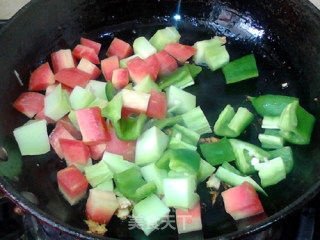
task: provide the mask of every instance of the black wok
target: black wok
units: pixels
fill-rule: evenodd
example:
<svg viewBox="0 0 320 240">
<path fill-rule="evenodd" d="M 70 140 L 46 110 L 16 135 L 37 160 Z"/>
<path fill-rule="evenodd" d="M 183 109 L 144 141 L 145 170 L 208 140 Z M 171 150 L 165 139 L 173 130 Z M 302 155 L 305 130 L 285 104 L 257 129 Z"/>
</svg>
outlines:
<svg viewBox="0 0 320 240">
<path fill-rule="evenodd" d="M 213 72 L 204 69 L 197 79 L 197 84 L 188 90 L 198 95 L 198 103 L 203 109 L 212 125 L 225 104 L 230 102 L 235 108 L 240 104 L 250 107 L 245 101 L 245 95 L 256 95 L 270 93 L 297 96 L 306 109 L 320 119 L 320 42 L 320 12 L 306 0 L 257 1 L 251 0 L 214 1 L 194 0 L 182 0 L 180 8 L 178 1 L 160 0 L 108 0 L 34 0 L 18 13 L 0 32 L 0 113 L 2 118 L 0 128 L 0 143 L 7 151 L 9 155 L 8 161 L 0 163 L 0 187 L 9 198 L 41 221 L 61 231 L 83 239 L 103 238 L 86 233 L 85 216 L 84 212 L 85 200 L 71 208 L 58 192 L 55 173 L 66 165 L 53 153 L 45 155 L 21 158 L 12 134 L 14 128 L 23 124 L 27 119 L 12 107 L 13 102 L 21 92 L 26 91 L 30 74 L 35 68 L 48 59 L 49 53 L 62 48 L 73 48 L 82 36 L 101 42 L 104 47 L 100 57 L 104 58 L 104 52 L 114 36 L 131 42 L 138 36 L 150 37 L 156 30 L 168 25 L 176 25 L 181 33 L 183 43 L 192 44 L 198 40 L 207 39 L 215 35 L 226 35 L 228 40 L 227 48 L 233 59 L 252 52 L 256 55 L 260 75 L 258 79 L 254 79 L 225 87 L 223 76 L 220 71 Z M 224 211 L 221 197 L 212 208 L 209 194 L 203 183 L 198 190 L 202 198 L 203 238 L 236 238 L 264 228 L 300 207 L 320 191 L 320 146 L 319 121 L 316 122 L 311 145 L 294 147 L 295 165 L 293 170 L 286 179 L 275 186 L 266 188 L 270 198 L 261 197 L 268 218 L 257 222 L 237 223 Z M 114 217 L 108 226 L 107 237 L 122 238 L 147 239 L 139 229 L 128 231 L 128 221 L 122 222 Z M 152 233 L 149 239 L 177 239 L 178 235 L 175 230 L 167 228 Z M 245 140 L 256 141 L 257 129 L 253 126 L 241 137 Z M 37 197 L 39 204 L 35 205 L 26 199 L 20 192 L 30 191 Z M 181 21 L 174 18 L 175 14 L 181 14 Z M 20 76 L 23 86 L 18 81 L 16 74 Z M 198 235 L 193 235 L 194 239 L 199 239 Z"/>
</svg>

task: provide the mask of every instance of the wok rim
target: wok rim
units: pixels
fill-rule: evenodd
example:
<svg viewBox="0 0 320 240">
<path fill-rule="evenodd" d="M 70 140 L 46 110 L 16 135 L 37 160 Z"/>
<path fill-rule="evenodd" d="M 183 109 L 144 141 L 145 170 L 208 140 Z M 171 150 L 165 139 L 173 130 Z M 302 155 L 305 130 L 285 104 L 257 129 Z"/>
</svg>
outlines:
<svg viewBox="0 0 320 240">
<path fill-rule="evenodd" d="M 102 236 L 91 234 L 82 229 L 77 228 L 70 225 L 57 218 L 56 218 L 42 210 L 22 196 L 7 180 L 6 178 L 0 176 L 0 191 L 4 193 L 5 197 L 9 198 L 12 202 L 25 211 L 25 213 L 30 214 L 42 223 L 44 223 L 53 228 L 63 233 L 82 239 L 94 240 L 95 239 L 119 239 L 106 236 Z M 233 232 L 218 236 L 207 238 L 210 239 L 233 239 L 250 235 L 256 233 L 265 229 L 271 225 L 281 220 L 290 214 L 296 211 L 313 199 L 320 191 L 320 181 L 318 180 L 309 190 L 290 204 L 266 219 L 254 224 Z M 16 19 L 22 16 L 27 9 L 38 1 L 32 0 L 20 9 L 10 20 L 1 22 L 5 22 L 4 26 L 0 30 L 0 36 L 4 34 L 7 29 L 13 24 Z M 300 4 L 306 4 L 320 11 L 309 1 L 303 0 Z"/>
</svg>

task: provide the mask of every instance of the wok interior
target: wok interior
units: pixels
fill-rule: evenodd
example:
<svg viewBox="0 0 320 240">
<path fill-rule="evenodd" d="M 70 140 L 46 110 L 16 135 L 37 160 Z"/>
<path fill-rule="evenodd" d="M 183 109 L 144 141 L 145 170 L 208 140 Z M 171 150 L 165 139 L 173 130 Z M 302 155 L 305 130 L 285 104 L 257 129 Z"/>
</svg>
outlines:
<svg viewBox="0 0 320 240">
<path fill-rule="evenodd" d="M 245 102 L 245 95 L 255 96 L 268 93 L 295 96 L 299 97 L 301 104 L 319 120 L 320 114 L 319 103 L 316 98 L 320 97 L 320 63 L 318 57 L 320 51 L 319 14 L 315 8 L 305 2 L 284 0 L 280 2 L 260 1 L 181 1 L 181 12 L 177 12 L 178 2 L 169 0 L 121 1 L 86 1 L 41 0 L 32 2 L 3 32 L 0 41 L 0 48 L 1 96 L 0 112 L 3 119 L 0 128 L 2 146 L 14 146 L 12 132 L 14 128 L 24 123 L 28 120 L 14 109 L 11 105 L 21 92 L 26 91 L 30 74 L 37 66 L 48 60 L 51 52 L 64 48 L 72 48 L 78 43 L 81 36 L 96 40 L 104 45 L 99 58 L 105 58 L 104 53 L 114 36 L 132 43 L 134 39 L 140 36 L 151 37 L 156 29 L 171 25 L 176 25 L 182 36 L 181 43 L 192 44 L 196 41 L 210 38 L 215 35 L 226 35 L 228 42 L 227 48 L 232 60 L 253 52 L 256 57 L 260 74 L 259 78 L 232 85 L 226 86 L 221 71 L 212 72 L 206 69 L 199 75 L 196 85 L 187 90 L 198 95 L 197 104 L 201 106 L 212 126 L 217 118 L 218 114 L 227 103 L 236 108 L 241 104 L 253 110 L 249 103 Z M 40 203 L 38 207 L 43 211 L 41 215 L 62 224 L 66 223 L 75 229 L 87 230 L 84 221 L 85 199 L 73 208 L 59 195 L 56 180 L 56 172 L 66 166 L 53 152 L 42 156 L 24 157 L 21 173 L 12 179 L 1 178 L 0 182 L 9 189 L 14 188 L 12 198 L 21 199 L 17 192 L 30 191 L 36 195 Z M 311 144 L 306 146 L 293 146 L 295 165 L 293 170 L 284 181 L 275 186 L 266 188 L 270 198 L 261 197 L 267 214 L 273 222 L 303 200 L 310 198 L 311 192 L 319 188 L 320 153 L 319 138 L 319 125 L 317 120 Z M 197 188 L 202 200 L 203 237 L 207 238 L 219 236 L 240 230 L 235 234 L 242 234 L 249 223 L 236 224 L 224 210 L 220 196 L 215 205 L 211 207 L 211 199 L 204 183 Z M 140 230 L 128 230 L 129 221 L 122 221 L 114 217 L 108 225 L 108 236 L 118 238 L 132 237 L 138 239 L 147 239 Z M 176 231 L 166 227 L 166 230 L 156 231 L 149 238 L 156 239 L 173 239 L 178 237 Z M 257 122 L 248 129 L 241 139 L 257 143 Z M 20 85 L 14 73 L 16 69 L 25 85 Z M 177 13 L 181 15 L 181 20 L 177 21 L 173 18 Z M 283 88 L 282 83 L 288 83 L 289 88 Z M 30 205 L 35 214 L 38 208 Z M 200 233 L 193 233 L 194 238 Z M 79 230 L 82 234 L 86 232 Z"/>
</svg>

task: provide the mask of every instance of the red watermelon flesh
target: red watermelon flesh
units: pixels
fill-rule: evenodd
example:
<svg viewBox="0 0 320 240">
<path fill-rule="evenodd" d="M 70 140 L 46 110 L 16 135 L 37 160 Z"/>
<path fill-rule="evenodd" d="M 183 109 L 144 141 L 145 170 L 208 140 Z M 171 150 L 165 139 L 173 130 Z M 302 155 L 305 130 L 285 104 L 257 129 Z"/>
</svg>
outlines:
<svg viewBox="0 0 320 240">
<path fill-rule="evenodd" d="M 155 55 L 156 54 L 152 55 L 145 59 L 144 60 L 147 64 L 149 68 L 150 75 L 153 80 L 156 81 L 160 68 L 160 65 Z"/>
<path fill-rule="evenodd" d="M 119 58 L 117 56 L 113 56 L 102 60 L 101 63 L 101 69 L 104 76 L 107 81 L 111 81 L 112 80 L 112 76 L 113 72 L 115 69 L 119 69 Z"/>
<path fill-rule="evenodd" d="M 84 166 L 87 164 L 90 159 L 90 154 L 89 149 L 86 144 L 85 145 L 82 141 L 67 139 L 59 139 L 59 143 L 64 157 L 68 165 L 74 164 L 78 164 Z"/>
<path fill-rule="evenodd" d="M 84 88 L 88 83 L 91 77 L 91 75 L 76 68 L 71 68 L 67 69 L 64 69 L 55 74 L 55 79 L 60 82 L 72 88 L 77 87 L 75 86 L 80 86 Z"/>
<path fill-rule="evenodd" d="M 147 116 L 160 119 L 164 119 L 166 116 L 167 111 L 167 107 L 166 94 L 163 92 L 159 92 L 153 89 L 151 89 L 150 96 L 150 98 L 146 114 Z"/>
<path fill-rule="evenodd" d="M 82 139 L 82 136 L 80 131 L 75 127 L 71 121 L 68 116 L 64 116 L 63 118 L 58 121 L 58 123 L 63 125 L 64 127 L 75 139 L 80 140 Z"/>
<path fill-rule="evenodd" d="M 88 219 L 89 219 L 100 224 L 106 224 L 108 223 L 119 206 L 119 204 L 114 192 L 110 191 L 104 191 L 97 189 L 91 189 L 90 188 L 89 197 L 86 204 L 86 212 Z"/>
<path fill-rule="evenodd" d="M 151 74 L 149 66 L 144 60 L 139 57 L 136 57 L 127 62 L 127 67 L 129 71 L 130 77 L 135 83 L 138 83 L 143 80 L 146 76 Z"/>
<path fill-rule="evenodd" d="M 200 202 L 195 205 L 193 209 L 188 209 L 190 210 L 186 211 L 180 209 L 176 209 L 176 217 L 177 229 L 179 234 L 184 233 L 202 230 L 201 213 L 201 207 Z"/>
<path fill-rule="evenodd" d="M 106 143 L 98 143 L 100 144 L 88 145 L 90 152 L 91 158 L 95 160 L 100 160 L 102 158 L 103 154 L 105 151 L 106 147 Z"/>
<path fill-rule="evenodd" d="M 91 48 L 94 49 L 94 50 L 96 54 L 96 55 L 100 55 L 99 54 L 101 48 L 101 44 L 92 40 L 85 38 L 81 37 L 80 41 L 81 45 L 83 45 Z"/>
<path fill-rule="evenodd" d="M 56 81 L 54 84 L 47 87 L 45 94 L 47 96 L 60 84 L 61 84 L 61 88 L 64 90 L 66 90 L 70 95 L 71 93 L 73 89 L 73 88 L 70 87 Z"/>
<path fill-rule="evenodd" d="M 181 63 L 184 63 L 197 52 L 196 48 L 178 43 L 170 43 L 165 46 L 164 50 L 172 56 L 178 61 Z"/>
<path fill-rule="evenodd" d="M 78 201 L 85 197 L 86 192 L 88 187 L 88 182 L 86 178 L 81 172 L 78 168 L 73 165 L 72 165 L 68 167 L 57 172 L 57 180 L 59 188 L 59 189 L 67 201 L 72 205 L 76 204 Z"/>
<path fill-rule="evenodd" d="M 75 65 L 71 50 L 69 49 L 63 49 L 61 50 L 60 50 L 51 54 L 51 58 L 52 64 L 54 71 L 54 73 L 56 73 L 64 69 L 69 68 L 74 68 L 75 66 Z"/>
<path fill-rule="evenodd" d="M 112 82 L 114 86 L 117 90 L 121 89 L 128 85 L 129 81 L 129 73 L 127 68 L 120 68 L 122 69 L 117 69 L 113 71 L 112 80 Z"/>
<path fill-rule="evenodd" d="M 92 144 L 104 143 L 108 140 L 110 139 L 105 121 L 104 120 L 101 116 L 101 109 L 98 107 L 94 107 L 90 108 L 86 108 L 78 110 L 75 111 L 77 119 L 83 139 L 83 141 L 87 144 L 91 145 Z"/>
<path fill-rule="evenodd" d="M 79 44 L 73 49 L 72 53 L 75 58 L 80 59 L 84 58 L 95 64 L 99 64 L 100 62 L 100 61 L 94 49 L 91 48 L 80 44 Z"/>
<path fill-rule="evenodd" d="M 249 217 L 255 215 L 259 214 L 264 212 L 264 210 L 257 193 L 254 187 L 248 182 L 244 182 L 239 186 L 234 187 L 222 192 L 222 195 L 226 211 L 228 213 L 236 220 Z"/>
<path fill-rule="evenodd" d="M 28 117 L 31 118 L 38 113 L 44 108 L 44 95 L 36 92 L 24 92 L 17 98 L 13 104 L 13 107 L 17 109 L 19 111 L 24 114 Z"/>
<path fill-rule="evenodd" d="M 101 72 L 101 71 L 96 65 L 92 63 L 88 60 L 84 58 L 82 58 L 79 63 L 77 67 L 77 69 L 81 70 L 91 75 L 90 80 L 96 79 L 100 76 Z"/>
<path fill-rule="evenodd" d="M 63 157 L 63 153 L 60 146 L 59 139 L 68 139 L 75 140 L 71 134 L 67 131 L 61 123 L 57 123 L 56 126 L 49 136 L 50 143 L 52 147 L 58 156 L 62 159 Z"/>
<path fill-rule="evenodd" d="M 160 66 L 159 75 L 163 75 L 168 74 L 172 72 L 178 68 L 178 66 L 177 61 L 164 50 L 161 51 L 154 56 L 156 56 Z"/>
<path fill-rule="evenodd" d="M 122 40 L 118 39 L 119 38 L 114 38 L 109 47 L 107 51 L 106 55 L 110 57 L 113 56 L 118 56 L 119 59 L 123 59 L 129 57 L 131 54 L 132 56 L 133 51 L 132 47 L 127 43 Z"/>
<path fill-rule="evenodd" d="M 109 127 L 108 133 L 109 131 L 110 139 L 110 140 L 106 142 L 106 147 L 105 151 L 108 152 L 119 155 L 121 155 L 125 158 L 124 159 L 129 161 L 134 162 L 135 156 L 136 141 L 123 141 L 121 140 L 117 137 L 115 132 L 114 129 L 110 128 Z"/>
<path fill-rule="evenodd" d="M 54 75 L 52 71 L 48 62 L 46 62 L 36 69 L 31 75 L 29 83 L 29 87 L 28 90 L 31 91 L 36 91 L 45 90 L 49 85 L 54 84 L 55 80 Z"/>
</svg>

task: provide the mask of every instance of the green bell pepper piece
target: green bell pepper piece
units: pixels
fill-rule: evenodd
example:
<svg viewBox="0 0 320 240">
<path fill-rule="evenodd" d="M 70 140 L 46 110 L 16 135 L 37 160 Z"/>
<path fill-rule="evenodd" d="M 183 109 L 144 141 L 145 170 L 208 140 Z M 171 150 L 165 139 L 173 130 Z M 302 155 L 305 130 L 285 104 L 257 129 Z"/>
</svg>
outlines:
<svg viewBox="0 0 320 240">
<path fill-rule="evenodd" d="M 117 95 L 113 97 L 113 98 L 108 104 L 105 108 L 102 109 L 101 115 L 106 118 L 110 119 L 112 121 L 119 121 L 117 120 L 121 119 L 121 113 L 123 104 L 122 97 L 121 93 L 118 93 Z"/>
<path fill-rule="evenodd" d="M 222 162 L 224 163 L 220 166 L 222 167 L 229 171 L 241 176 L 243 176 L 243 174 L 228 162 Z"/>
<path fill-rule="evenodd" d="M 168 149 L 160 158 L 156 163 L 155 163 L 158 168 L 165 169 L 169 169 L 173 170 L 177 172 L 181 172 L 191 174 L 197 174 L 198 170 L 199 170 L 201 157 L 200 156 L 197 152 L 189 149 Z"/>
<path fill-rule="evenodd" d="M 193 78 L 194 78 L 202 71 L 202 67 L 194 65 L 195 64 L 187 64 L 183 65 L 186 66 L 189 70 L 190 73 Z"/>
<path fill-rule="evenodd" d="M 229 84 L 238 82 L 259 76 L 259 75 L 254 55 L 252 54 L 251 54 L 235 60 L 222 67 L 222 70 L 224 74 L 226 79 L 226 83 Z"/>
<path fill-rule="evenodd" d="M 245 108 L 240 107 L 237 112 L 238 113 L 235 113 L 233 108 L 229 105 L 228 104 L 220 114 L 214 126 L 214 133 L 219 136 L 232 137 L 238 137 L 241 133 L 252 121 L 254 117 L 254 115 L 249 111 Z"/>
<path fill-rule="evenodd" d="M 229 162 L 235 160 L 235 157 L 232 146 L 227 138 L 223 138 L 217 142 L 211 143 L 206 143 L 200 144 L 200 147 L 201 153 L 204 157 L 212 166 L 216 166 L 221 164 L 225 162 Z"/>
<path fill-rule="evenodd" d="M 171 135 L 171 139 L 173 138 L 177 138 L 186 143 L 195 146 L 197 146 L 198 143 L 200 138 L 200 134 L 190 129 L 184 127 L 178 124 L 177 124 L 173 126 Z"/>
<path fill-rule="evenodd" d="M 258 138 L 261 143 L 262 148 L 274 148 L 274 149 L 278 148 L 282 148 L 284 144 L 284 138 L 280 135 L 280 131 L 276 129 L 266 129 L 264 133 L 265 134 L 260 134 L 259 133 Z"/>
<path fill-rule="evenodd" d="M 183 122 L 182 116 L 180 115 L 178 115 L 176 116 L 163 119 L 152 119 L 149 121 L 148 122 L 149 127 L 155 126 L 159 128 L 161 130 L 165 128 L 170 127 L 176 124 L 182 124 Z"/>
<path fill-rule="evenodd" d="M 257 146 L 254 145 L 240 140 L 234 139 L 229 139 L 230 142 L 232 146 L 236 159 L 235 163 L 236 163 L 237 168 L 244 174 L 250 174 L 256 171 L 251 163 L 252 158 L 256 158 L 260 161 L 264 161 L 266 159 L 270 159 L 271 154 L 265 151 Z"/>
<path fill-rule="evenodd" d="M 194 84 L 194 81 L 189 69 L 190 68 L 186 66 L 182 66 L 184 67 L 179 68 L 170 74 L 160 78 L 159 83 L 159 85 L 160 89 L 164 89 L 172 85 L 173 85 L 181 89 L 190 86 Z M 195 74 L 194 70 L 192 70 L 193 72 L 193 74 Z"/>
<path fill-rule="evenodd" d="M 291 147 L 287 146 L 282 148 L 281 148 L 268 152 L 271 154 L 271 158 L 274 158 L 281 157 L 285 165 L 286 174 L 288 174 L 292 171 L 294 163 L 293 154 Z"/>
<path fill-rule="evenodd" d="M 122 172 L 114 174 L 114 178 L 117 189 L 126 197 L 132 200 L 137 201 L 149 196 L 150 195 L 155 192 L 157 188 L 154 182 L 148 182 L 144 181 L 140 172 L 137 168 L 133 167 L 123 172 Z"/>
<path fill-rule="evenodd" d="M 108 101 L 111 101 L 116 94 L 116 89 L 114 87 L 112 82 L 111 81 L 107 81 L 107 83 L 105 89 L 106 96 Z"/>
<path fill-rule="evenodd" d="M 298 101 L 298 99 L 294 97 L 285 96 L 281 95 L 276 95 L 266 94 L 268 95 L 264 95 L 257 97 L 248 97 L 257 112 L 262 116 L 280 116 L 286 106 L 291 103 L 295 101 Z"/>
<path fill-rule="evenodd" d="M 309 113 L 299 105 L 298 101 L 294 101 L 294 102 L 286 106 L 282 113 L 280 117 L 279 125 L 280 131 L 280 135 L 287 141 L 294 144 L 301 145 L 309 144 L 311 136 L 315 121 L 315 117 Z"/>
</svg>

